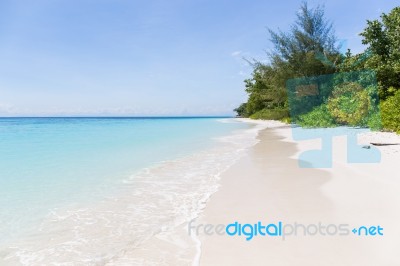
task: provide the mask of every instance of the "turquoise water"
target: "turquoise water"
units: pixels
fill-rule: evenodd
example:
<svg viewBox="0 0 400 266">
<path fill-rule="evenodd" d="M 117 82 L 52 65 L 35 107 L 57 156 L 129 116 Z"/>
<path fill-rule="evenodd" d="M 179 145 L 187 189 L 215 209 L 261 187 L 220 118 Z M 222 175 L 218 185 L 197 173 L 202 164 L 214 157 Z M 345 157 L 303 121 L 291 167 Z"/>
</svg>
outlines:
<svg viewBox="0 0 400 266">
<path fill-rule="evenodd" d="M 11 239 L 16 238 L 33 229 L 53 209 L 96 201 L 113 194 L 125 179 L 142 169 L 164 161 L 181 157 L 210 147 L 215 143 L 215 138 L 227 135 L 236 130 L 249 128 L 248 124 L 222 120 L 218 118 L 0 118 L 0 233 L 1 237 L 0 244 L 5 244 Z"/>
</svg>

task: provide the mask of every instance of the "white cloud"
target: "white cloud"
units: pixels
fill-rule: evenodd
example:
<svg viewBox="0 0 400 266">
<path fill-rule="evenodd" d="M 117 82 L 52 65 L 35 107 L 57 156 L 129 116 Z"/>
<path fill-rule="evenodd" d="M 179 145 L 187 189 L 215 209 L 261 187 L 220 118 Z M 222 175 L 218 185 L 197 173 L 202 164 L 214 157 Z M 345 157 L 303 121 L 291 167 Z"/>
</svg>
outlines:
<svg viewBox="0 0 400 266">
<path fill-rule="evenodd" d="M 242 54 L 242 51 L 238 50 L 239 51 L 235 51 L 231 53 L 231 56 L 236 57 Z"/>
<path fill-rule="evenodd" d="M 4 113 L 3 114 L 13 113 L 14 109 L 13 105 L 8 104 L 4 103 L 0 103 L 0 114 Z"/>
</svg>

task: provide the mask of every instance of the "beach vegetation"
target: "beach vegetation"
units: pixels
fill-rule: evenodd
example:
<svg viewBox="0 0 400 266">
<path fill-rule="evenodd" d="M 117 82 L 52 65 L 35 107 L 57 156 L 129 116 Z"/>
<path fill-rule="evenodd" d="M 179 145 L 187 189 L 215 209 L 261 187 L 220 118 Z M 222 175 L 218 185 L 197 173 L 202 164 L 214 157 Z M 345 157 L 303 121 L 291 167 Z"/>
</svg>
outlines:
<svg viewBox="0 0 400 266">
<path fill-rule="evenodd" d="M 338 43 L 332 23 L 325 17 L 324 8 L 320 6 L 311 9 L 304 1 L 297 12 L 295 20 L 288 31 L 268 29 L 270 40 L 273 45 L 273 49 L 267 53 L 267 60 L 262 62 L 252 60 L 253 71 L 251 77 L 245 80 L 245 89 L 248 95 L 248 101 L 235 110 L 242 116 L 258 119 L 273 119 L 295 123 L 305 127 L 329 127 L 342 125 L 368 127 L 374 130 L 388 130 L 400 133 L 400 7 L 396 7 L 376 20 L 367 20 L 365 28 L 360 34 L 362 42 L 367 48 L 362 52 L 354 55 L 349 48 L 343 55 L 340 51 L 341 47 Z M 301 80 L 306 79 L 311 80 L 316 77 L 325 77 L 331 75 L 336 76 L 323 86 L 317 83 L 320 95 L 313 98 L 307 96 L 305 101 L 299 101 L 295 99 L 301 106 L 290 106 L 287 85 L 287 81 L 295 79 Z"/>
<path fill-rule="evenodd" d="M 301 126 L 307 128 L 320 128 L 318 127 L 328 128 L 335 127 L 336 125 L 334 118 L 329 111 L 327 106 L 326 104 L 322 104 L 322 105 L 316 107 L 310 112 L 299 116 L 299 118 L 295 121 Z"/>
<path fill-rule="evenodd" d="M 274 109 L 263 109 L 251 115 L 250 118 L 254 119 L 273 120 L 284 120 L 289 116 L 287 108 L 276 108 Z"/>
<path fill-rule="evenodd" d="M 247 103 L 243 103 L 238 107 L 233 110 L 237 113 L 238 116 L 243 117 L 247 117 L 247 112 L 246 107 L 247 109 Z"/>
<path fill-rule="evenodd" d="M 247 103 L 246 112 L 248 117 L 263 119 L 282 119 L 289 120 L 289 110 L 287 97 L 286 82 L 289 78 L 320 75 L 334 73 L 336 64 L 340 62 L 340 56 L 339 49 L 333 29 L 332 24 L 325 17 L 323 8 L 319 6 L 313 9 L 308 7 L 307 3 L 302 3 L 296 19 L 289 32 L 275 31 L 269 28 L 270 39 L 275 48 L 268 55 L 269 63 L 263 63 L 256 61 L 250 62 L 253 67 L 253 72 L 251 78 L 245 80 L 245 85 L 246 91 L 249 95 Z M 331 64 L 325 62 L 335 62 Z M 286 117 L 281 116 L 286 113 Z"/>
<path fill-rule="evenodd" d="M 334 118 L 337 123 L 347 125 L 354 126 L 361 125 L 364 118 L 368 116 L 369 110 L 371 105 L 369 96 L 367 90 L 365 90 L 357 83 L 352 82 L 350 83 L 344 83 L 334 88 L 332 92 L 332 96 L 328 99 L 327 108 L 329 112 Z"/>
<path fill-rule="evenodd" d="M 392 96 L 388 98 L 384 101 L 382 102 L 381 107 L 382 124 L 383 128 L 387 130 L 396 132 L 396 133 L 400 134 L 400 90 L 396 90 L 398 91 Z"/>
</svg>

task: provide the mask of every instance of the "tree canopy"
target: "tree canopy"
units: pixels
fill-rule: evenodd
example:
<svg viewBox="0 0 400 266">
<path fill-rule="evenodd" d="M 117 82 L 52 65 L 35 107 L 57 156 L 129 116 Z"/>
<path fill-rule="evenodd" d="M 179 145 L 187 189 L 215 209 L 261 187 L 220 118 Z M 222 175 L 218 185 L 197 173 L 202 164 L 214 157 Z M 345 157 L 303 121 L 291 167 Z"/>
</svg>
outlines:
<svg viewBox="0 0 400 266">
<path fill-rule="evenodd" d="M 393 108 L 400 98 L 400 7 L 396 7 L 387 14 L 382 14 L 379 20 L 367 20 L 365 28 L 361 34 L 363 44 L 367 46 L 364 52 L 353 55 L 349 48 L 346 54 L 341 54 L 336 35 L 332 23 L 326 18 L 322 5 L 311 9 L 305 1 L 297 12 L 295 20 L 287 32 L 277 30 L 267 29 L 274 48 L 267 54 L 269 63 L 253 62 L 253 72 L 251 78 L 245 80 L 245 89 L 248 94 L 248 100 L 235 110 L 239 115 L 253 118 L 276 119 L 290 120 L 287 85 L 288 80 L 328 76 L 333 74 L 344 83 L 342 90 L 346 91 L 358 87 L 350 83 L 346 84 L 346 78 L 353 76 L 359 80 L 350 81 L 366 85 L 367 92 L 353 92 L 366 98 L 368 93 L 369 100 L 378 107 L 368 111 L 369 119 L 350 119 L 352 124 L 356 124 L 360 121 L 365 125 L 373 125 L 376 129 L 380 124 L 378 99 L 381 99 L 382 123 L 387 130 L 400 131 L 400 121 L 393 121 L 400 117 L 400 105 Z M 361 103 L 354 105 L 352 97 L 342 98 L 337 98 L 336 102 L 331 100 L 329 107 L 327 98 L 332 97 L 335 89 L 339 90 L 333 81 L 324 88 L 327 97 L 324 101 L 316 101 L 318 106 L 314 110 L 306 109 L 304 110 L 311 113 L 302 120 L 309 124 L 331 126 L 335 124 L 335 116 L 330 114 L 341 114 L 341 110 L 332 110 L 344 104 L 350 106 L 366 106 Z M 375 73 L 377 82 L 373 86 L 370 79 L 375 79 Z M 379 90 L 379 95 L 372 92 Z M 341 123 L 347 119 L 339 119 Z M 358 72 L 355 76 L 351 73 Z"/>
<path fill-rule="evenodd" d="M 372 56 L 365 62 L 364 67 L 375 70 L 376 71 L 380 88 L 380 95 L 382 99 L 386 99 L 389 96 L 393 95 L 400 87 L 400 7 L 395 7 L 390 13 L 381 15 L 381 21 L 377 20 L 367 21 L 367 26 L 360 35 L 363 37 L 362 43 L 368 45 L 368 49 L 372 52 Z"/>
<path fill-rule="evenodd" d="M 289 77 L 301 77 L 313 75 L 332 73 L 334 72 L 334 65 L 337 61 L 339 57 L 339 48 L 337 44 L 337 40 L 331 23 L 325 18 L 323 8 L 319 6 L 313 9 L 308 7 L 307 3 L 302 3 L 296 19 L 289 32 L 275 31 L 269 29 L 270 39 L 274 46 L 274 50 L 270 55 L 272 62 L 272 66 L 277 67 L 284 65 L 289 71 Z"/>
<path fill-rule="evenodd" d="M 288 108 L 287 104 L 286 81 L 291 78 L 312 76 L 333 73 L 335 72 L 335 64 L 338 64 L 341 59 L 336 39 L 332 25 L 325 17 L 323 8 L 319 6 L 315 8 L 309 8 L 307 3 L 303 3 L 289 32 L 275 31 L 269 28 L 270 39 L 275 48 L 268 55 L 270 63 L 264 64 L 257 62 L 253 63 L 254 70 L 251 78 L 245 80 L 246 91 L 249 96 L 246 106 L 246 114 L 250 116 L 263 109 L 271 110 Z"/>
</svg>

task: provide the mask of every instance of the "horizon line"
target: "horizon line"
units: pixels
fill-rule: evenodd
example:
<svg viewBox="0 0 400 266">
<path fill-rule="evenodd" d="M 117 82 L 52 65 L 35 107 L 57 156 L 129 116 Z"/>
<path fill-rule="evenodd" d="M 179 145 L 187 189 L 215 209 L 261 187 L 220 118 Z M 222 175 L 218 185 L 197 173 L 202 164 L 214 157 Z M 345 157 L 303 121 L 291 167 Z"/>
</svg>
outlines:
<svg viewBox="0 0 400 266">
<path fill-rule="evenodd" d="M 0 119 L 9 118 L 136 118 L 140 119 L 147 118 L 235 118 L 235 116 L 229 115 L 221 115 L 205 116 L 203 115 L 199 116 L 193 115 L 189 115 L 191 116 L 0 116 Z"/>
</svg>

